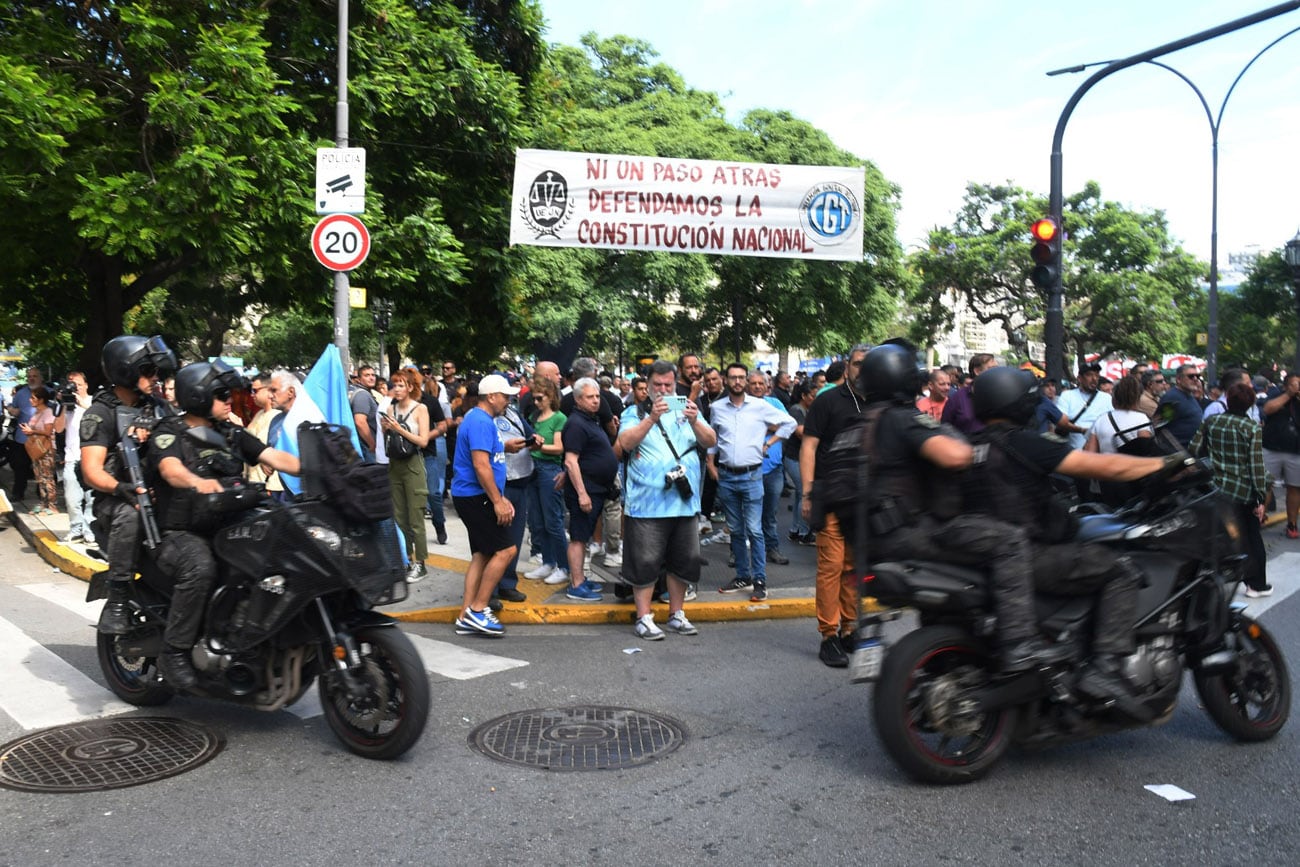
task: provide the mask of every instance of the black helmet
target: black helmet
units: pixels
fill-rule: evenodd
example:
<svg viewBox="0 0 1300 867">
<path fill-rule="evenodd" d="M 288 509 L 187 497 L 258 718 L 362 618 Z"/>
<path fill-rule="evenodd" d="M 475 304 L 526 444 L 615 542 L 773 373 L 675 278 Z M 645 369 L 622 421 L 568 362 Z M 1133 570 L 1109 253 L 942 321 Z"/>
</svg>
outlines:
<svg viewBox="0 0 1300 867">
<path fill-rule="evenodd" d="M 207 417 L 210 413 L 215 391 L 220 388 L 231 390 L 242 386 L 242 378 L 227 364 L 219 359 L 211 363 L 205 362 L 194 363 L 183 368 L 176 374 L 175 391 L 177 406 L 181 411 Z"/>
<path fill-rule="evenodd" d="M 866 399 L 876 401 L 896 399 L 910 402 L 916 399 L 924 378 L 917 356 L 916 348 L 905 340 L 895 339 L 871 349 L 862 361 L 857 380 L 859 391 Z"/>
<path fill-rule="evenodd" d="M 995 367 L 986 370 L 976 377 L 971 387 L 972 403 L 975 414 L 982 422 L 995 418 L 1007 420 L 1022 426 L 1028 423 L 1032 418 L 1041 399 L 1036 378 L 1030 371 L 1008 367 Z"/>
<path fill-rule="evenodd" d="M 112 339 L 105 344 L 101 354 L 101 362 L 104 375 L 111 384 L 134 389 L 141 377 L 157 374 L 162 379 L 174 374 L 178 366 L 175 354 L 165 343 L 161 336 L 146 337 L 131 335 L 123 335 Z"/>
</svg>

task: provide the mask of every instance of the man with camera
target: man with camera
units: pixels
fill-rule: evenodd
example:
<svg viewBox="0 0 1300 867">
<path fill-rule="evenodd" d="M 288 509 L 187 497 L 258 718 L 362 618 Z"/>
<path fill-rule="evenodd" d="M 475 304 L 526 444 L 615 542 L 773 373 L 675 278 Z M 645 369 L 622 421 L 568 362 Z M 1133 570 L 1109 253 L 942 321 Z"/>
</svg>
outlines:
<svg viewBox="0 0 1300 867">
<path fill-rule="evenodd" d="M 692 400 L 676 395 L 676 365 L 659 359 L 649 367 L 649 401 L 623 410 L 617 448 L 627 459 L 624 492 L 625 546 L 622 576 L 632 585 L 637 617 L 635 631 L 643 640 L 662 640 L 664 632 L 654 622 L 651 606 L 655 584 L 663 567 L 668 571 L 669 614 L 667 629 L 686 636 L 698 633 L 682 611 L 688 583 L 698 582 L 700 571 L 700 547 L 696 515 L 700 507 L 702 469 L 697 452 L 714 447 L 717 437 Z"/>
<path fill-rule="evenodd" d="M 58 399 L 64 410 L 55 417 L 55 432 L 65 434 L 65 456 L 63 468 L 64 490 L 69 522 L 68 542 L 92 541 L 88 525 L 92 515 L 92 490 L 87 486 L 83 487 L 80 469 L 80 422 L 92 401 L 85 374 L 78 369 L 67 373 L 65 386 L 58 391 Z"/>
</svg>

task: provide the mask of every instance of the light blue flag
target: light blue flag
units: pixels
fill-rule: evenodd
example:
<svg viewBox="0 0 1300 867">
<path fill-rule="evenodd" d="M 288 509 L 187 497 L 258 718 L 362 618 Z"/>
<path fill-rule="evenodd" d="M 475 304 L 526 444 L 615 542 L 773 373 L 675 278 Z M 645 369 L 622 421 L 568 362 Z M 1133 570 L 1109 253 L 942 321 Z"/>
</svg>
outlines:
<svg viewBox="0 0 1300 867">
<path fill-rule="evenodd" d="M 276 447 L 293 455 L 298 456 L 297 429 L 302 422 L 326 422 L 344 427 L 349 431 L 353 446 L 360 452 L 360 445 L 348 397 L 346 376 L 343 370 L 337 347 L 329 343 L 309 373 L 293 405 L 286 416 Z M 296 477 L 283 474 L 283 481 L 286 488 L 295 494 L 301 493 L 301 481 Z"/>
</svg>

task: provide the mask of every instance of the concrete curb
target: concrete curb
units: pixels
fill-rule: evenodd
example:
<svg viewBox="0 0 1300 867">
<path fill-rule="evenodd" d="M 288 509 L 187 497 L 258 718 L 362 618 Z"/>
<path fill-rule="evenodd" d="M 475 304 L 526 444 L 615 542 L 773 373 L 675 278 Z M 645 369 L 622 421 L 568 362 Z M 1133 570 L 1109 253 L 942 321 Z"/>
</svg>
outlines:
<svg viewBox="0 0 1300 867">
<path fill-rule="evenodd" d="M 503 608 L 498 617 L 501 623 L 515 625 L 630 625 L 636 618 L 631 603 L 552 604 L 535 598 L 539 587 L 546 586 L 547 598 L 560 591 L 547 585 L 530 586 L 537 582 L 521 581 L 518 586 L 527 598 L 523 603 L 513 603 Z M 700 599 L 689 603 L 688 617 L 697 622 L 720 622 L 815 617 L 815 600 L 807 597 L 793 598 L 769 598 L 766 602 L 754 603 L 744 599 L 711 601 Z M 6 516 L 43 560 L 66 574 L 87 582 L 98 572 L 106 571 L 107 565 L 67 546 L 49 529 L 32 527 L 27 518 L 16 511 L 0 490 L 0 516 Z M 452 623 L 461 613 L 459 606 L 439 606 L 423 609 L 385 612 L 401 622 Z M 470 564 L 464 559 L 431 553 L 425 560 L 427 565 L 463 575 Z M 1263 526 L 1272 527 L 1285 522 L 1285 512 L 1278 512 L 1267 517 Z M 667 617 L 666 604 L 657 602 L 652 606 L 658 620 Z"/>
</svg>

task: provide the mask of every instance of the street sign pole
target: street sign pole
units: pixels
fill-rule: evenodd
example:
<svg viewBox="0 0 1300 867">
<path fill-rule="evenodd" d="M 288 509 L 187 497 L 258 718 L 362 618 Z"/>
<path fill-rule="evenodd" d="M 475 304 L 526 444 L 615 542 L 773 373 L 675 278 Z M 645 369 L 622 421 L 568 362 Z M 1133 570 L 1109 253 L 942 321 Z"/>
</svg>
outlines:
<svg viewBox="0 0 1300 867">
<path fill-rule="evenodd" d="M 338 11 L 338 96 L 336 106 L 336 143 L 339 148 L 347 148 L 349 141 L 349 121 L 347 97 L 348 16 L 349 0 L 339 0 Z M 334 276 L 334 342 L 338 350 L 344 371 L 349 372 L 351 368 L 349 348 L 349 277 L 347 271 L 335 271 Z"/>
</svg>

